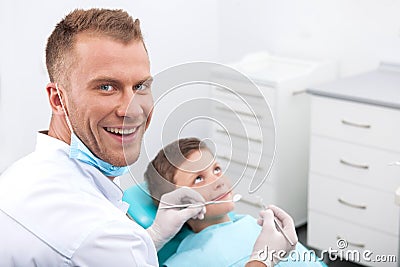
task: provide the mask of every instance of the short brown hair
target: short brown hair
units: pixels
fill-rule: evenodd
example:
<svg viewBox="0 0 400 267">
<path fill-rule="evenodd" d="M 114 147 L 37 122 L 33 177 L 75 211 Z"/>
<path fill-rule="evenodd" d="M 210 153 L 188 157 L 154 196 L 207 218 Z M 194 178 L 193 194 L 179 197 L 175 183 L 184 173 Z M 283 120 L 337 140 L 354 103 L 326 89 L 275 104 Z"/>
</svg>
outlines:
<svg viewBox="0 0 400 267">
<path fill-rule="evenodd" d="M 173 191 L 175 188 L 174 181 L 174 177 L 179 166 L 195 151 L 208 148 L 205 143 L 196 138 L 184 138 L 173 142 L 161 149 L 154 159 L 149 163 L 144 174 L 144 178 L 147 184 L 149 192 L 153 198 L 154 203 L 158 206 L 160 198 L 164 194 Z"/>
<path fill-rule="evenodd" d="M 75 41 L 77 34 L 84 32 L 90 32 L 101 35 L 107 36 L 124 43 L 128 43 L 132 40 L 137 40 L 142 41 L 144 46 L 143 38 L 140 27 L 140 22 L 137 18 L 135 21 L 128 13 L 122 10 L 115 10 L 94 8 L 89 10 L 77 9 L 73 11 L 57 24 L 54 30 L 48 39 L 46 47 L 46 63 L 50 81 L 53 82 L 62 80 L 64 73 L 68 72 L 73 63 L 72 60 L 73 57 L 68 57 L 73 51 Z"/>
</svg>

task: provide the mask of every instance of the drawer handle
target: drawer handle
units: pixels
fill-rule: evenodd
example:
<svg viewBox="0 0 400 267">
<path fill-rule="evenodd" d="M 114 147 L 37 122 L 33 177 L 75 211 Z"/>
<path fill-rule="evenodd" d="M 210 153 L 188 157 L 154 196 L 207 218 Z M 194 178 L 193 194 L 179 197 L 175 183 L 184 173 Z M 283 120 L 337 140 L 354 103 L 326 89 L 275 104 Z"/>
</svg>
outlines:
<svg viewBox="0 0 400 267">
<path fill-rule="evenodd" d="M 229 137 L 229 135 L 239 138 L 243 139 L 247 141 L 251 141 L 259 143 L 262 143 L 262 139 L 249 137 L 246 137 L 239 134 L 233 133 L 228 133 L 228 134 L 223 130 L 217 129 L 217 132 L 220 133 L 221 133 Z"/>
<path fill-rule="evenodd" d="M 240 115 L 248 117 L 252 119 L 255 119 L 262 120 L 263 117 L 261 115 L 243 111 L 235 110 L 224 107 L 218 106 L 216 106 L 216 109 L 218 109 L 222 111 L 233 113 L 236 113 Z"/>
<path fill-rule="evenodd" d="M 240 165 L 247 166 L 251 168 L 256 170 L 259 169 L 257 170 L 262 170 L 262 168 L 258 166 L 252 164 L 246 163 L 244 163 L 238 160 L 233 159 L 223 155 L 221 155 L 218 157 L 224 160 L 233 162 Z"/>
<path fill-rule="evenodd" d="M 361 248 L 365 248 L 365 244 L 361 243 L 359 243 L 351 242 L 343 238 L 338 235 L 337 238 L 337 240 L 343 240 L 347 243 L 346 244 L 357 247 Z"/>
<path fill-rule="evenodd" d="M 356 127 L 368 129 L 371 128 L 371 125 L 365 124 L 361 124 L 347 121 L 343 119 L 341 120 L 342 124 Z"/>
<path fill-rule="evenodd" d="M 342 159 L 340 159 L 340 163 L 344 165 L 350 166 L 356 168 L 365 169 L 369 169 L 369 166 L 368 165 L 364 165 L 360 164 L 351 163 Z"/>
<path fill-rule="evenodd" d="M 348 206 L 355 208 L 361 209 L 365 209 L 368 207 L 365 205 L 354 204 L 344 200 L 342 198 L 338 198 L 337 201 L 342 204 Z"/>
<path fill-rule="evenodd" d="M 298 91 L 293 91 L 292 94 L 292 96 L 294 96 L 302 94 L 307 92 L 307 90 L 296 90 Z"/>
<path fill-rule="evenodd" d="M 224 89 L 217 87 L 214 88 L 218 91 L 219 91 L 224 94 L 229 95 L 233 95 L 237 98 L 244 96 L 253 97 L 259 99 L 260 97 L 260 95 L 243 92 L 240 92 L 233 90 Z"/>
</svg>

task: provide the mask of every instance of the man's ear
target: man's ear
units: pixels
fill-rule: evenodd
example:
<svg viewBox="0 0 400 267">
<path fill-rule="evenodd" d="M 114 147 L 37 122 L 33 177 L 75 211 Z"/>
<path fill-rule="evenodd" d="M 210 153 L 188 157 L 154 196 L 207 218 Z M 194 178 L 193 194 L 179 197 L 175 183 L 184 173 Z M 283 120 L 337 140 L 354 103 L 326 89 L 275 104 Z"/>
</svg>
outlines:
<svg viewBox="0 0 400 267">
<path fill-rule="evenodd" d="M 64 112 L 61 104 L 61 100 L 57 92 L 56 84 L 54 83 L 48 83 L 46 87 L 46 89 L 48 96 L 49 102 L 52 110 L 52 114 L 55 115 L 64 115 Z M 62 94 L 61 90 L 60 93 L 61 94 Z"/>
</svg>

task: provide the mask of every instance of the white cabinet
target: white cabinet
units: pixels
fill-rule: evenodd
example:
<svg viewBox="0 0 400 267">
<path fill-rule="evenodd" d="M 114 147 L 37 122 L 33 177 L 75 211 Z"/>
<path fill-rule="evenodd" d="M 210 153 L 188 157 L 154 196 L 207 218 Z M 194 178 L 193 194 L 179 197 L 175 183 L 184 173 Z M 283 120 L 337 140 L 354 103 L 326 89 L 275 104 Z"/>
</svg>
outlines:
<svg viewBox="0 0 400 267">
<path fill-rule="evenodd" d="M 258 217 L 261 199 L 266 204 L 274 204 L 286 210 L 294 219 L 297 226 L 306 222 L 307 200 L 308 149 L 309 129 L 309 100 L 307 94 L 300 94 L 309 86 L 334 79 L 336 74 L 335 65 L 331 63 L 322 63 L 283 58 L 274 56 L 254 55 L 243 61 L 230 65 L 250 78 L 257 86 L 261 93 L 258 92 L 256 87 L 247 84 L 233 75 L 216 73 L 220 85 L 228 85 L 230 91 L 220 86 L 215 86 L 212 91 L 212 98 L 218 103 L 213 106 L 213 117 L 227 126 L 228 130 L 220 127 L 215 128 L 212 136 L 217 148 L 217 156 L 224 166 L 228 166 L 227 174 L 236 184 L 235 191 L 243 195 L 242 200 L 236 204 L 236 212 L 245 213 Z M 266 180 L 260 188 L 254 193 L 249 193 L 248 188 L 253 177 L 259 183 L 269 167 L 274 154 L 274 138 L 276 142 L 276 150 L 274 163 Z M 272 119 L 265 100 L 267 100 L 275 121 L 275 127 Z M 242 178 L 241 182 L 236 183 L 238 177 Z"/>
<path fill-rule="evenodd" d="M 366 250 L 372 251 L 371 260 L 380 255 L 395 255 L 398 259 L 399 249 L 399 230 L 400 208 L 395 203 L 395 193 L 400 184 L 400 170 L 389 163 L 396 162 L 400 157 L 400 103 L 400 99 L 392 96 L 400 87 L 400 72 L 381 68 L 379 70 L 352 78 L 344 79 L 334 83 L 320 86 L 321 90 L 313 89 L 311 104 L 311 126 L 308 219 L 308 245 L 321 250 L 338 249 L 337 243 L 338 239 L 346 239 L 348 246 L 346 250 L 360 251 L 360 263 L 369 266 L 397 266 L 397 262 L 386 263 L 370 261 L 362 256 Z M 374 99 L 382 100 L 382 95 L 389 97 L 384 101 L 374 102 Z M 372 84 L 376 87 L 366 90 Z M 363 94 L 358 94 L 364 89 Z M 374 95 L 379 94 L 377 99 Z"/>
</svg>

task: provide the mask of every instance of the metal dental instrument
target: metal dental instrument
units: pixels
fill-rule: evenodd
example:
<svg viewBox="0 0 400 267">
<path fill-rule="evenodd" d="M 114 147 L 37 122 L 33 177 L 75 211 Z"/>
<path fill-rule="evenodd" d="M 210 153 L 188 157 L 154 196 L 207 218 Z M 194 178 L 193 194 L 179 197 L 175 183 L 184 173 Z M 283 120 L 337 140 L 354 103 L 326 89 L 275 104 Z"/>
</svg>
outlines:
<svg viewBox="0 0 400 267">
<path fill-rule="evenodd" d="M 218 200 L 205 202 L 204 205 L 202 202 L 201 204 L 193 203 L 181 204 L 165 206 L 160 207 L 159 209 L 163 209 L 180 208 L 194 208 L 212 204 L 218 204 L 222 203 L 235 202 L 239 201 L 242 197 L 240 194 L 235 194 L 231 200 Z"/>
<path fill-rule="evenodd" d="M 282 234 L 292 247 L 293 246 L 295 245 L 289 238 L 286 234 L 278 221 L 278 220 L 274 215 L 274 221 L 277 228 Z M 267 210 L 269 208 L 264 204 L 262 204 L 263 208 Z"/>
<path fill-rule="evenodd" d="M 274 220 L 275 224 L 279 230 L 289 243 L 292 246 L 296 245 L 292 243 L 292 242 L 283 230 L 284 229 L 280 226 L 279 222 L 278 222 L 276 217 L 274 217 Z"/>
</svg>

